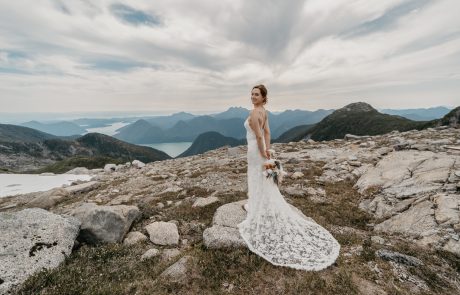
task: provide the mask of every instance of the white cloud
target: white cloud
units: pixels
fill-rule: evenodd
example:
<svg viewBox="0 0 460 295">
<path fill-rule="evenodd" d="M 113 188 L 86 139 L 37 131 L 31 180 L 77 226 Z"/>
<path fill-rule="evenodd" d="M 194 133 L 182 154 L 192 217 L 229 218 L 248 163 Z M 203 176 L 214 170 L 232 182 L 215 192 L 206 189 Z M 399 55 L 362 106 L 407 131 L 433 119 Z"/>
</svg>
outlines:
<svg viewBox="0 0 460 295">
<path fill-rule="evenodd" d="M 460 7 L 460 2 L 453 0 L 426 1 L 398 0 L 371 2 L 363 0 L 345 1 L 296 0 L 286 1 L 210 1 L 165 0 L 161 1 L 82 1 L 36 0 L 32 7 L 28 0 L 0 1 L 0 110 L 15 112 L 28 111 L 163 110 L 222 110 L 235 105 L 250 107 L 249 91 L 257 82 L 268 85 L 270 100 L 268 107 L 273 110 L 292 108 L 337 108 L 353 101 L 366 101 L 378 108 L 403 108 L 415 106 L 458 105 L 460 58 L 460 20 L 455 13 Z M 113 12 L 114 4 L 130 13 L 127 17 Z"/>
</svg>

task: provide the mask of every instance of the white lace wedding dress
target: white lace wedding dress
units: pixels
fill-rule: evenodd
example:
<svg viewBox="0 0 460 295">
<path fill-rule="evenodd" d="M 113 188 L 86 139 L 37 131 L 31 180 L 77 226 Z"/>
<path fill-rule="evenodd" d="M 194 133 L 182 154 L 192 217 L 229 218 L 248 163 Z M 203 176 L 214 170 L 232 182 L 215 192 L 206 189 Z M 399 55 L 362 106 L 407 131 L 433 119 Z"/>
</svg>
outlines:
<svg viewBox="0 0 460 295">
<path fill-rule="evenodd" d="M 341 246 L 332 235 L 324 228 L 318 224 L 303 217 L 288 204 L 276 185 L 262 174 L 262 166 L 265 160 L 260 154 L 257 144 L 255 134 L 246 120 L 244 124 L 247 131 L 247 161 L 248 167 L 247 171 L 248 181 L 248 210 L 246 219 L 238 225 L 239 232 L 250 250 L 275 265 L 284 266 L 305 270 L 322 270 L 336 261 Z"/>
</svg>

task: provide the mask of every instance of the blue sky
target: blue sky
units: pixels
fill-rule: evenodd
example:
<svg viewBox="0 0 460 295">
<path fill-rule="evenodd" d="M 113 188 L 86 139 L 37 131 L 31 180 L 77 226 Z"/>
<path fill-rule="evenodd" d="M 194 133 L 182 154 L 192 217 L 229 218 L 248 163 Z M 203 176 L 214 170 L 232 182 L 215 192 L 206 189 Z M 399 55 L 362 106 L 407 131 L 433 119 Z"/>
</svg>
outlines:
<svg viewBox="0 0 460 295">
<path fill-rule="evenodd" d="M 0 2 L 0 112 L 55 112 L 134 111 L 169 113 L 180 111 L 221 111 L 233 106 L 251 107 L 249 94 L 253 84 L 264 83 L 269 91 L 269 110 L 339 108 L 351 102 L 365 101 L 377 108 L 410 108 L 440 106 L 460 106 L 460 19 L 457 14 L 460 9 L 460 0 L 391 0 L 381 1 L 353 0 L 261 1 L 223 0 L 219 1 L 203 0 L 112 1 L 108 0 L 16 0 Z"/>
</svg>

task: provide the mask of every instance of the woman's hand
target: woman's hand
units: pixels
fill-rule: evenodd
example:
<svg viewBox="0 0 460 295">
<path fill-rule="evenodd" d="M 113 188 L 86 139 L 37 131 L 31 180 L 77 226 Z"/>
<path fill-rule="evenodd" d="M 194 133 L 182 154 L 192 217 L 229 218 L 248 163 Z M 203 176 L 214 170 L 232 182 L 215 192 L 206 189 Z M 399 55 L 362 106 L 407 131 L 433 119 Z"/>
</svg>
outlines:
<svg viewBox="0 0 460 295">
<path fill-rule="evenodd" d="M 266 158 L 269 159 L 270 159 L 271 155 L 270 156 L 270 151 L 269 150 L 265 150 Z"/>
</svg>

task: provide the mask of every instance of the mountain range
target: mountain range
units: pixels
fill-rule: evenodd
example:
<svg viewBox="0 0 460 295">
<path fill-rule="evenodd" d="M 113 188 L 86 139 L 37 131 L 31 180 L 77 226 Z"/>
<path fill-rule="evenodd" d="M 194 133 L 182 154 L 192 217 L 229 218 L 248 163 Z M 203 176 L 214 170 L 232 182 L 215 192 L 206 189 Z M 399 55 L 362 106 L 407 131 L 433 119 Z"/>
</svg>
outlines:
<svg viewBox="0 0 460 295">
<path fill-rule="evenodd" d="M 193 141 L 192 145 L 177 157 L 183 157 L 203 153 L 209 150 L 225 146 L 234 146 L 246 144 L 243 122 L 250 112 L 245 108 L 230 108 L 226 112 L 202 116 L 196 116 L 183 112 L 169 116 L 141 119 L 121 128 L 118 133 L 113 137 L 97 133 L 89 133 L 84 135 L 58 136 L 27 127 L 8 124 L 0 124 L 0 170 L 9 172 L 58 170 L 63 171 L 79 166 L 102 165 L 109 162 L 119 163 L 136 159 L 147 162 L 172 158 L 165 153 L 153 148 L 133 144 L 129 142 L 144 143 L 156 139 L 171 141 Z M 286 142 L 312 139 L 321 141 L 342 138 L 348 133 L 358 135 L 374 135 L 386 133 L 394 130 L 405 131 L 413 129 L 422 129 L 443 125 L 459 126 L 460 107 L 451 110 L 442 118 L 423 121 L 411 120 L 399 115 L 383 114 L 365 102 L 355 102 L 336 110 L 318 110 L 313 112 L 298 110 L 287 111 L 277 114 L 269 113 L 272 142 Z M 93 126 L 107 124 L 107 120 L 80 119 Z M 43 129 L 44 124 L 31 121 L 28 125 Z M 50 124 L 46 127 L 54 126 L 58 132 L 60 128 Z M 66 125 L 74 129 L 76 125 Z"/>
<path fill-rule="evenodd" d="M 455 127 L 459 125 L 460 107 L 455 108 L 443 117 L 439 119 L 435 119 L 427 121 L 414 121 L 398 115 L 392 115 L 381 113 L 367 103 L 361 102 L 355 102 L 338 109 L 326 116 L 319 122 L 315 124 L 306 124 L 293 127 L 276 138 L 272 137 L 271 142 L 291 142 L 309 139 L 320 141 L 325 140 L 330 140 L 338 138 L 344 138 L 345 134 L 364 135 L 375 135 L 382 134 L 396 130 L 403 132 L 404 131 L 415 129 L 419 130 L 442 125 L 449 125 Z M 190 155 L 200 153 L 226 145 L 235 146 L 230 144 L 231 140 L 227 138 L 224 139 L 221 134 L 209 133 L 205 139 L 200 138 L 193 142 L 192 146 L 197 145 L 200 149 L 189 149 L 179 156 Z M 206 142 L 213 143 L 206 146 Z"/>
<path fill-rule="evenodd" d="M 427 108 L 405 109 L 379 109 L 378 111 L 382 113 L 393 115 L 397 115 L 416 121 L 427 121 L 431 120 L 438 119 L 446 115 L 451 109 L 441 106 L 437 107 Z"/>
<path fill-rule="evenodd" d="M 244 121 L 249 115 L 249 110 L 239 107 L 231 107 L 226 111 L 218 114 L 197 116 L 190 118 L 190 114 L 184 113 L 179 113 L 172 117 L 178 119 L 179 115 L 190 119 L 180 119 L 169 128 L 173 121 L 167 121 L 169 125 L 165 123 L 166 118 L 145 119 L 141 119 L 127 126 L 120 128 L 114 137 L 128 142 L 140 144 L 170 142 L 181 142 L 194 141 L 201 134 L 210 131 L 218 132 L 227 137 L 233 137 L 237 139 L 244 139 L 245 135 L 245 130 L 243 125 Z M 320 110 L 315 111 L 293 110 L 285 111 L 279 114 L 274 114 L 268 111 L 272 136 L 276 137 L 293 127 L 304 124 L 309 124 L 316 123 L 334 110 Z"/>
<path fill-rule="evenodd" d="M 20 124 L 22 126 L 32 128 L 40 131 L 58 136 L 80 135 L 86 132 L 86 129 L 73 122 L 64 121 L 52 123 L 48 123 L 44 124 L 37 121 L 31 121 Z"/>
<path fill-rule="evenodd" d="M 89 133 L 74 139 L 68 139 L 59 137 L 26 127 L 8 124 L 0 124 L 0 170 L 6 172 L 42 172 L 46 171 L 59 172 L 64 172 L 76 167 L 85 166 L 88 168 L 99 168 L 106 163 L 122 163 L 136 159 L 145 162 L 150 162 L 172 158 L 162 151 L 148 147 L 140 146 L 121 141 L 117 139 L 103 134 L 95 133 Z"/>
<path fill-rule="evenodd" d="M 144 144 L 186 141 L 193 141 L 199 134 L 209 131 L 216 131 L 224 135 L 241 139 L 244 138 L 244 127 L 236 124 L 240 121 L 235 121 L 236 125 L 231 128 L 227 128 L 230 119 L 246 119 L 249 113 L 248 109 L 241 107 L 230 107 L 227 111 L 206 115 L 196 115 L 185 112 L 180 112 L 169 115 L 159 116 L 136 116 L 117 118 L 82 118 L 69 121 L 41 122 L 31 121 L 19 124 L 23 126 L 28 127 L 58 136 L 67 136 L 82 135 L 89 132 L 95 132 L 91 129 L 109 127 L 114 124 L 129 125 L 119 128 L 116 133 L 112 131 L 108 132 L 98 129 L 98 132 L 113 135 L 117 138 L 131 143 Z M 317 123 L 335 110 L 333 109 L 321 109 L 313 111 L 295 109 L 278 112 L 269 112 L 272 136 L 276 138 L 293 127 Z M 417 121 L 425 121 L 440 118 L 449 112 L 450 108 L 442 107 L 431 107 L 433 108 L 403 109 L 383 109 L 378 111 L 387 114 L 396 115 Z"/>
</svg>

